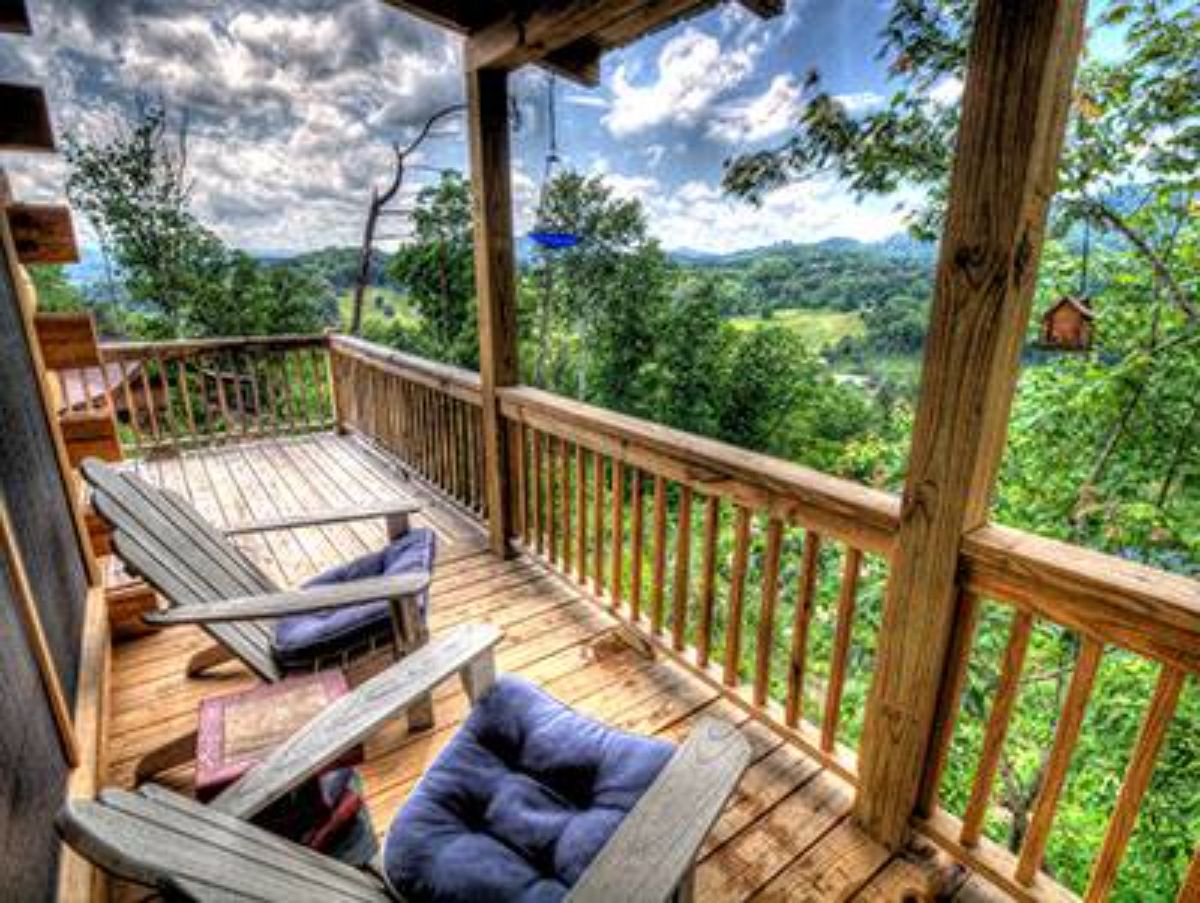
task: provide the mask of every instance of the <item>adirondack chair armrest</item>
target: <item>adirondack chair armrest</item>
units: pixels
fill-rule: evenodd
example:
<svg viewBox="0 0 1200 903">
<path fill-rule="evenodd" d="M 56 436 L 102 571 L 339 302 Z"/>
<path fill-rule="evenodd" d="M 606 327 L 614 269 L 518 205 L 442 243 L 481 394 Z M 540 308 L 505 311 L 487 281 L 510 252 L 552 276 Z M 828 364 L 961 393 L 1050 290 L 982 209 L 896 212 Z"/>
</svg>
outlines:
<svg viewBox="0 0 1200 903">
<path fill-rule="evenodd" d="M 221 532 L 230 537 L 248 533 L 269 532 L 367 520 L 378 518 L 389 520 L 393 518 L 405 518 L 422 510 L 421 502 L 410 499 L 394 499 L 352 507 L 328 509 L 324 511 L 282 516 L 278 518 L 240 523 L 225 527 Z"/>
<path fill-rule="evenodd" d="M 567 899 L 573 903 L 594 903 L 622 899 L 660 903 L 671 899 L 682 886 L 681 898 L 690 899 L 688 884 L 696 857 L 707 834 L 730 798 L 751 758 L 751 747 L 735 726 L 707 717 L 697 725 L 570 891 Z"/>
<path fill-rule="evenodd" d="M 157 625 L 193 624 L 278 618 L 358 605 L 379 600 L 395 600 L 416 596 L 426 591 L 432 578 L 428 572 L 410 573 L 360 579 L 344 583 L 319 586 L 189 605 L 180 605 L 163 611 L 147 613 L 143 617 L 146 622 Z"/>
<path fill-rule="evenodd" d="M 503 636 L 494 625 L 466 624 L 455 628 L 365 682 L 350 693 L 333 702 L 277 748 L 270 755 L 212 801 L 213 809 L 247 820 L 360 743 L 382 725 L 427 697 L 441 682 L 458 675 L 474 700 L 494 673 L 493 650 Z"/>
</svg>

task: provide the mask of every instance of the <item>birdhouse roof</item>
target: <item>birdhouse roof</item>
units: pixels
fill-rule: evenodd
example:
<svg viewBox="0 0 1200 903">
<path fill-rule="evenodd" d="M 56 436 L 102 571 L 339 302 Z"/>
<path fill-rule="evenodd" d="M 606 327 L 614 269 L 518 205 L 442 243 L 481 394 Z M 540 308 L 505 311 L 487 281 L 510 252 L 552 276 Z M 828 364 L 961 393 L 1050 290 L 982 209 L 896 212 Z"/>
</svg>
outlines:
<svg viewBox="0 0 1200 903">
<path fill-rule="evenodd" d="M 1048 309 L 1043 316 L 1047 317 L 1052 315 L 1065 306 L 1072 307 L 1088 320 L 1094 319 L 1095 314 L 1089 303 L 1088 299 L 1074 296 L 1064 296 Z"/>
</svg>

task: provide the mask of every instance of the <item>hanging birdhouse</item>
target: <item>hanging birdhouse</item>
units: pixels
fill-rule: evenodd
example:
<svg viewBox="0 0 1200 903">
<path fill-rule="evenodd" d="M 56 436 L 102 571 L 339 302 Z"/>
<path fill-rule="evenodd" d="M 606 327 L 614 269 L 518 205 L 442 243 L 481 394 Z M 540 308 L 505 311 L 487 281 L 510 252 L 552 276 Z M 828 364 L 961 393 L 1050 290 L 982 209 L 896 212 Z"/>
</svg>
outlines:
<svg viewBox="0 0 1200 903">
<path fill-rule="evenodd" d="M 1086 297 L 1064 296 L 1042 314 L 1041 347 L 1051 350 L 1062 351 L 1085 351 L 1091 349 L 1093 337 L 1093 322 L 1095 315 Z"/>
</svg>

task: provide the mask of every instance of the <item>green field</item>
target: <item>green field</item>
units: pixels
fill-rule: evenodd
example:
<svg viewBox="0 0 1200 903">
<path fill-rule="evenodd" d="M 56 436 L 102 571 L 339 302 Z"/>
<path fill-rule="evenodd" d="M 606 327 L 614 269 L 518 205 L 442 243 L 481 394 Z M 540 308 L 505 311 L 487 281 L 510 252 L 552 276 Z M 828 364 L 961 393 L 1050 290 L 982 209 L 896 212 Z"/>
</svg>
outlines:
<svg viewBox="0 0 1200 903">
<path fill-rule="evenodd" d="M 407 299 L 402 293 L 390 288 L 372 286 L 367 289 L 364 306 L 364 322 L 377 321 L 387 322 L 398 319 L 405 321 L 410 326 L 416 327 L 420 321 L 419 315 L 411 307 Z M 346 290 L 339 298 L 339 320 L 343 329 L 347 329 L 351 320 L 353 290 Z M 389 317 L 388 307 L 392 309 Z M 383 303 L 377 305 L 377 300 Z"/>
<path fill-rule="evenodd" d="M 730 318 L 729 322 L 738 330 L 746 331 L 769 326 L 783 326 L 799 334 L 809 347 L 816 351 L 823 349 L 848 336 L 861 336 L 865 329 L 859 313 L 797 308 L 776 310 L 770 317 L 747 316 Z"/>
</svg>

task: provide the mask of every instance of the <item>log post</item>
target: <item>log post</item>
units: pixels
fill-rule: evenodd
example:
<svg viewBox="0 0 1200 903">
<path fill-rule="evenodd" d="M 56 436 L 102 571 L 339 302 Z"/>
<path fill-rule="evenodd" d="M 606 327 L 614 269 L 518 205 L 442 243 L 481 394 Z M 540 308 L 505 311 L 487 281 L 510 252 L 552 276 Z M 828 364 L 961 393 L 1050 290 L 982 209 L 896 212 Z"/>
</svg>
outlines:
<svg viewBox="0 0 1200 903">
<path fill-rule="evenodd" d="M 860 786 L 854 814 L 871 835 L 894 850 L 905 842 L 933 735 L 934 718 L 954 619 L 962 536 L 987 522 L 1018 373 L 1020 352 L 1030 312 L 1049 201 L 1053 193 L 1084 20 L 1084 0 L 978 0 L 963 105 L 897 543 L 887 591 L 878 658 L 860 749 Z"/>
<path fill-rule="evenodd" d="M 513 242 L 507 72 L 485 69 L 466 73 L 474 219 L 476 281 L 478 304 L 485 493 L 492 551 L 506 557 L 511 554 L 509 539 L 514 533 L 512 495 L 508 466 L 509 445 L 497 395 L 498 388 L 514 385 L 518 379 L 516 287 Z"/>
</svg>

